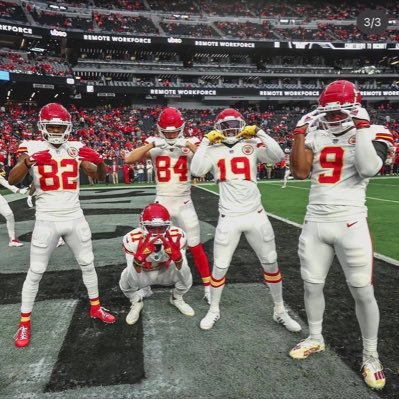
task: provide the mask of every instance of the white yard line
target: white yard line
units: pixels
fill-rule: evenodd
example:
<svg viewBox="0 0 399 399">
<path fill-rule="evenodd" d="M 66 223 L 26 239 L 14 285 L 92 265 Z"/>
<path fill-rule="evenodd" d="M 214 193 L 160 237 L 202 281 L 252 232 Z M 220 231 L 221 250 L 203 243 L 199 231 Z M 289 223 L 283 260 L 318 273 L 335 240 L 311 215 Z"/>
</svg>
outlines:
<svg viewBox="0 0 399 399">
<path fill-rule="evenodd" d="M 374 257 L 378 259 L 382 260 L 395 266 L 399 266 L 399 260 L 374 252 Z M 294 226 L 298 228 L 302 228 L 302 225 L 285 218 L 278 216 L 268 212 L 266 212 L 268 216 L 270 216 L 274 218 L 290 225 Z M 219 196 L 219 193 L 213 191 L 205 188 L 197 186 L 197 187 L 214 194 Z M 395 202 L 399 202 L 397 201 L 392 201 Z"/>
</svg>

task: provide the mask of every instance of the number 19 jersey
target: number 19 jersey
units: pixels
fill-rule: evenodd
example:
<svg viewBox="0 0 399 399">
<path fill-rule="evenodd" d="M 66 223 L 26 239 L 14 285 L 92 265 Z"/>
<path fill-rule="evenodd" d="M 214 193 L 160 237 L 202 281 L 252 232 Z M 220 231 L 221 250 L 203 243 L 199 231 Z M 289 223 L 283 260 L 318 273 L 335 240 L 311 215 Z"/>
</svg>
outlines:
<svg viewBox="0 0 399 399">
<path fill-rule="evenodd" d="M 49 150 L 53 161 L 48 165 L 33 165 L 30 170 L 36 190 L 36 219 L 47 221 L 64 221 L 77 219 L 83 216 L 83 212 L 80 206 L 79 197 L 79 169 L 81 161 L 78 160 L 78 153 L 80 148 L 84 146 L 82 143 L 73 141 L 64 143 L 58 149 L 45 141 L 25 141 L 20 144 L 18 151 L 20 153 L 27 153 L 29 156 L 39 151 Z"/>
<path fill-rule="evenodd" d="M 355 165 L 356 130 L 352 129 L 343 135 L 337 137 L 324 130 L 316 130 L 308 134 L 305 141 L 306 147 L 312 150 L 314 154 L 311 179 L 311 186 L 308 205 L 305 219 L 311 221 L 342 221 L 355 216 L 367 216 L 366 197 L 366 190 L 369 180 L 359 175 Z M 372 125 L 365 134 L 369 134 L 372 141 L 382 141 L 391 146 L 392 135 L 384 126 Z"/>
<path fill-rule="evenodd" d="M 191 160 L 194 155 L 188 147 L 178 147 L 170 146 L 164 149 L 157 147 L 150 150 L 150 155 L 155 168 L 156 190 L 157 196 L 172 196 L 177 197 L 186 196 L 190 196 L 191 192 L 191 177 L 189 169 Z M 187 138 L 193 145 L 198 145 L 200 141 L 196 138 Z"/>
</svg>

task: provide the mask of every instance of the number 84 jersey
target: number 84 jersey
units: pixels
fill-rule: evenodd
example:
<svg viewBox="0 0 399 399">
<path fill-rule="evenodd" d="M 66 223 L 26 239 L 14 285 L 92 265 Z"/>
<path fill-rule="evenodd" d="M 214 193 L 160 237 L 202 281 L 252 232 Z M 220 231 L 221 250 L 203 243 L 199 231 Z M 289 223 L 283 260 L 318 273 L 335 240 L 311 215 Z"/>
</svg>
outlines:
<svg viewBox="0 0 399 399">
<path fill-rule="evenodd" d="M 169 146 L 163 149 L 156 147 L 150 150 L 150 155 L 155 168 L 156 188 L 156 194 L 158 195 L 179 197 L 182 196 L 189 196 L 191 192 L 191 176 L 189 170 L 191 160 L 194 155 L 188 147 L 182 147 Z M 187 138 L 191 143 L 198 146 L 199 142 L 198 138 Z"/>
<path fill-rule="evenodd" d="M 308 134 L 305 141 L 305 146 L 313 151 L 314 156 L 313 160 L 311 180 L 311 188 L 309 198 L 309 204 L 307 208 L 306 220 L 317 221 L 329 219 L 333 221 L 342 221 L 355 216 L 367 216 L 367 209 L 365 205 L 366 197 L 366 190 L 369 180 L 359 175 L 355 163 L 356 130 L 352 129 L 341 136 L 335 136 L 324 130 L 316 130 Z M 370 134 L 370 139 L 374 141 L 382 141 L 391 147 L 392 141 L 391 133 L 384 126 L 372 125 L 365 134 Z"/>
<path fill-rule="evenodd" d="M 33 165 L 30 170 L 36 190 L 36 219 L 48 221 L 63 221 L 76 219 L 84 216 L 79 201 L 79 169 L 81 161 L 79 161 L 78 156 L 79 149 L 84 146 L 82 143 L 73 141 L 64 143 L 57 148 L 45 141 L 24 141 L 19 145 L 18 153 L 25 153 L 30 156 L 39 151 L 49 150 L 53 161 L 48 165 Z"/>
</svg>

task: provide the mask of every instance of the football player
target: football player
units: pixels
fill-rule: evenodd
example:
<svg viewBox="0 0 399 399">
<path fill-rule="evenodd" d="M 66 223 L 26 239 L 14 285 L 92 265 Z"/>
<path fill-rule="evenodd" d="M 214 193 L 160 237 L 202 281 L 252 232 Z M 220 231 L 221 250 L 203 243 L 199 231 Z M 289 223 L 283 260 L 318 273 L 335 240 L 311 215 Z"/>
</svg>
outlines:
<svg viewBox="0 0 399 399">
<path fill-rule="evenodd" d="M 287 148 L 284 150 L 285 156 L 285 167 L 286 169 L 284 175 L 283 184 L 281 188 L 286 188 L 288 179 L 291 175 L 290 164 L 290 150 L 291 149 Z"/>
<path fill-rule="evenodd" d="M 158 118 L 157 128 L 160 137 L 151 137 L 146 139 L 145 144 L 126 155 L 125 160 L 126 164 L 132 164 L 146 158 L 151 159 L 154 165 L 156 185 L 156 197 L 155 202 L 162 204 L 167 208 L 172 218 L 176 223 L 186 233 L 188 246 L 191 252 L 197 270 L 202 279 L 204 290 L 204 298 L 209 304 L 210 298 L 210 270 L 207 256 L 200 241 L 200 230 L 199 221 L 191 197 L 191 178 L 189 169 L 190 163 L 199 143 L 198 138 L 184 138 L 184 131 L 185 123 L 180 111 L 172 107 L 163 109 Z"/>
<path fill-rule="evenodd" d="M 57 103 L 51 103 L 46 105 L 40 110 L 38 127 L 42 134 L 44 141 L 25 141 L 20 144 L 19 151 L 21 155 L 17 164 L 10 173 L 9 180 L 13 185 L 19 182 L 30 172 L 36 189 L 36 219 L 32 235 L 30 257 L 30 266 L 22 290 L 21 320 L 15 338 L 15 345 L 20 348 L 29 345 L 31 337 L 31 314 L 41 278 L 47 267 L 49 259 L 59 240 L 62 236 L 72 251 L 82 271 L 83 281 L 87 289 L 90 301 L 90 316 L 106 323 L 114 323 L 117 319 L 105 309 L 100 306 L 97 275 L 95 270 L 90 228 L 83 214 L 79 200 L 79 170 L 80 166 L 85 173 L 101 180 L 104 178 L 105 165 L 101 156 L 93 150 L 76 141 L 68 141 L 72 128 L 71 115 L 63 106 Z"/>
<path fill-rule="evenodd" d="M 131 308 L 126 318 L 127 324 L 132 325 L 136 323 L 143 308 L 143 299 L 152 293 L 150 287 L 155 284 L 168 286 L 174 285 L 170 298 L 170 303 L 186 316 L 194 316 L 195 312 L 183 299 L 183 295 L 187 293 L 192 285 L 192 275 L 186 259 L 185 252 L 187 243 L 185 233 L 179 228 L 171 225 L 169 212 L 165 207 L 158 203 L 146 205 L 140 217 L 140 227 L 131 231 L 124 236 L 122 246 L 126 254 L 127 266 L 122 272 L 119 284 L 122 291 L 131 303 Z"/>
<path fill-rule="evenodd" d="M 247 126 L 242 115 L 234 109 L 228 108 L 219 113 L 214 124 L 214 130 L 206 134 L 193 158 L 191 165 L 191 173 L 196 176 L 202 176 L 212 170 L 214 176 L 219 185 L 220 198 L 219 203 L 219 209 L 220 215 L 216 230 L 214 244 L 214 262 L 211 279 L 211 301 L 210 308 L 206 316 L 201 320 L 200 327 L 205 330 L 211 329 L 220 316 L 220 310 L 219 306 L 227 272 L 234 252 L 237 246 L 242 233 L 244 233 L 248 242 L 254 250 L 263 268 L 265 282 L 268 286 L 274 302 L 273 320 L 282 324 L 290 331 L 296 332 L 301 330 L 300 325 L 290 317 L 284 306 L 282 294 L 282 278 L 279 270 L 273 229 L 262 205 L 261 195 L 257 186 L 256 176 L 258 163 L 275 163 L 281 161 L 284 157 L 284 153 L 276 141 L 256 126 Z"/>
<path fill-rule="evenodd" d="M 0 194 L 0 213 L 6 220 L 6 224 L 9 237 L 9 247 L 20 247 L 24 244 L 16 238 L 15 229 L 15 220 L 14 215 L 6 199 Z M 6 173 L 4 169 L 4 163 L 0 161 L 0 185 L 10 190 L 15 193 L 18 193 L 24 195 L 29 191 L 26 187 L 21 189 L 15 186 L 9 184 L 6 178 Z"/>
<path fill-rule="evenodd" d="M 291 156 L 291 165 L 295 178 L 305 179 L 312 172 L 310 193 L 305 220 L 299 242 L 298 252 L 301 264 L 301 274 L 304 281 L 305 303 L 310 335 L 291 350 L 290 356 L 296 359 L 303 359 L 314 353 L 324 351 L 325 347 L 322 331 L 322 325 L 325 302 L 323 291 L 325 280 L 335 254 L 344 272 L 349 289 L 355 301 L 356 313 L 363 339 L 363 356 L 362 371 L 366 384 L 372 388 L 381 389 L 385 384 L 385 378 L 377 350 L 377 340 L 379 324 L 379 309 L 374 296 L 373 281 L 373 249 L 367 222 L 367 208 L 365 204 L 365 196 L 369 178 L 377 174 L 386 159 L 388 150 L 393 144 L 392 135 L 384 126 L 371 125 L 368 113 L 361 105 L 360 90 L 352 83 L 343 79 L 328 84 L 320 96 L 318 109 L 302 117 L 294 130 L 295 139 Z"/>
</svg>

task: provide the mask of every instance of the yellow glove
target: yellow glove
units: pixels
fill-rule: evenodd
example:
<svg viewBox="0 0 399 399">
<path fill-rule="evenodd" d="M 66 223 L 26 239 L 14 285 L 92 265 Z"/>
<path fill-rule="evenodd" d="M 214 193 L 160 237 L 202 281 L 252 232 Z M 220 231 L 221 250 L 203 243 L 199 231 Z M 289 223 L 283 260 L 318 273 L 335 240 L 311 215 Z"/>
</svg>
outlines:
<svg viewBox="0 0 399 399">
<path fill-rule="evenodd" d="M 256 136 L 258 129 L 259 128 L 255 125 L 250 125 L 252 126 L 247 126 L 235 137 L 240 138 L 249 139 Z"/>
<path fill-rule="evenodd" d="M 226 139 L 226 138 L 220 131 L 216 130 L 213 130 L 211 131 L 204 136 L 211 142 L 209 143 L 217 143 L 221 141 Z"/>
</svg>

